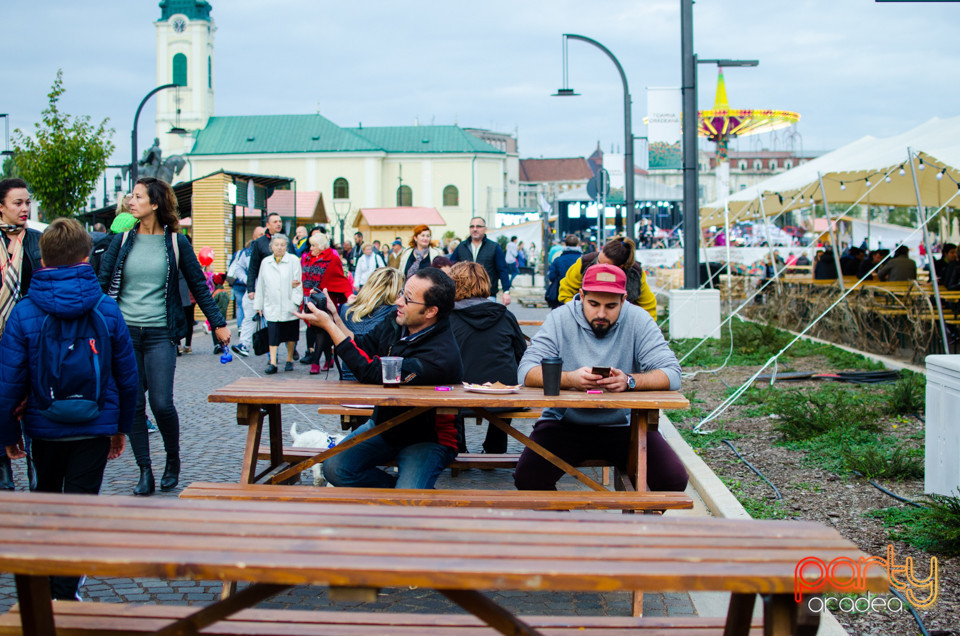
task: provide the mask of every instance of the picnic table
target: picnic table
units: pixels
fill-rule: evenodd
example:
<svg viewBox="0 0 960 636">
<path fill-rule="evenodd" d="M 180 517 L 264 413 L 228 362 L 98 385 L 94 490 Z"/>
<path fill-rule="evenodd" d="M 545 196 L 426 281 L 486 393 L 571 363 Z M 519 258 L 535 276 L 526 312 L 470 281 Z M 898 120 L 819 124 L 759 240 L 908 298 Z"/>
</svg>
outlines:
<svg viewBox="0 0 960 636">
<path fill-rule="evenodd" d="M 19 602 L 16 612 L 0 616 L 0 632 L 46 636 L 60 629 L 73 634 L 120 634 L 150 629 L 163 634 L 193 633 L 218 623 L 211 633 L 297 633 L 299 611 L 279 610 L 253 624 L 252 606 L 297 585 L 328 586 L 334 599 L 373 600 L 379 588 L 413 586 L 434 589 L 480 620 L 469 624 L 457 621 L 436 631 L 437 615 L 408 616 L 403 625 L 422 620 L 423 630 L 394 630 L 409 633 L 478 634 L 485 624 L 504 634 L 539 634 L 524 618 L 513 615 L 483 593 L 497 590 L 602 592 L 637 589 L 664 592 L 703 590 L 732 592 L 725 634 L 748 634 L 756 595 L 763 595 L 766 634 L 813 633 L 820 616 L 794 601 L 795 571 L 800 560 L 815 556 L 828 564 L 844 557 L 854 564 L 865 555 L 831 528 L 812 522 L 738 520 L 475 509 L 413 508 L 333 504 L 317 508 L 289 503 L 0 492 L 0 571 L 14 574 Z M 251 584 L 229 598 L 204 607 L 181 608 L 167 614 L 150 605 L 50 602 L 48 575 L 102 577 L 157 577 L 203 580 L 238 580 Z M 595 627 L 642 627 L 647 619 L 627 617 L 574 617 Z M 880 592 L 887 590 L 886 571 L 878 567 L 866 570 L 865 591 Z M 351 614 L 359 623 L 350 634 L 391 632 L 381 621 L 363 622 L 360 613 Z M 841 565 L 830 579 L 845 583 L 849 573 Z M 821 592 L 852 591 L 828 582 Z M 688 629 L 711 618 L 677 622 Z M 334 629 L 308 633 L 345 633 Z"/>
<path fill-rule="evenodd" d="M 657 429 L 660 409 L 686 408 L 689 404 L 686 398 L 674 391 L 642 391 L 595 394 L 562 389 L 559 396 L 545 396 L 540 388 L 521 387 L 515 394 L 488 394 L 469 392 L 459 385 L 439 392 L 434 386 L 404 386 L 393 388 L 350 382 L 329 382 L 312 379 L 277 379 L 243 378 L 215 391 L 207 397 L 212 403 L 233 403 L 237 405 L 237 423 L 249 427 L 244 453 L 241 483 L 260 483 L 279 484 L 294 478 L 305 469 L 374 436 L 378 435 L 425 411 L 438 408 L 442 412 L 455 413 L 462 408 L 470 409 L 593 490 L 602 491 L 606 488 L 505 422 L 500 415 L 490 409 L 508 407 L 515 410 L 527 408 L 538 409 L 549 407 L 600 409 L 607 408 L 630 409 L 631 445 L 626 475 L 620 487 L 641 492 L 646 491 L 646 433 Z M 410 408 L 402 414 L 382 423 L 372 429 L 291 466 L 284 463 L 283 432 L 280 406 L 284 404 L 365 405 Z M 270 456 L 267 469 L 257 474 L 257 461 L 264 419 L 269 422 L 268 433 Z"/>
</svg>

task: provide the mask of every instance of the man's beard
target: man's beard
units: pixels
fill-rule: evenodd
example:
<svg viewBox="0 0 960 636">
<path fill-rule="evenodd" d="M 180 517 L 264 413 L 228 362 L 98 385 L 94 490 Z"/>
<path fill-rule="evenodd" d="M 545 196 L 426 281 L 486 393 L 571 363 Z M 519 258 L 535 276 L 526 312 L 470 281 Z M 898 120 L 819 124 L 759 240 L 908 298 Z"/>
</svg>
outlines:
<svg viewBox="0 0 960 636">
<path fill-rule="evenodd" d="M 609 323 L 597 323 L 591 320 L 590 326 L 593 332 L 598 339 L 604 338 L 608 333 L 612 325 Z"/>
</svg>

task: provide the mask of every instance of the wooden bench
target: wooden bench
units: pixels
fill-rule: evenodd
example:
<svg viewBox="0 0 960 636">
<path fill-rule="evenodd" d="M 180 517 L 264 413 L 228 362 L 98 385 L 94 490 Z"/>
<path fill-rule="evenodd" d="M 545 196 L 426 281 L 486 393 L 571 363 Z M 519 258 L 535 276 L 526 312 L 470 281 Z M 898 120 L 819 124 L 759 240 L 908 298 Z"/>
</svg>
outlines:
<svg viewBox="0 0 960 636">
<path fill-rule="evenodd" d="M 693 507 L 692 498 L 681 492 L 563 491 L 393 489 L 389 488 L 322 488 L 303 486 L 194 482 L 180 493 L 182 499 L 214 499 L 342 504 L 362 504 L 458 508 L 505 508 L 535 510 L 617 510 L 648 511 L 672 509 L 689 509 Z"/>
<path fill-rule="evenodd" d="M 373 407 L 329 406 L 323 406 L 318 408 L 318 415 L 336 415 L 341 417 L 341 430 L 352 430 L 365 423 L 373 415 Z M 535 409 L 496 413 L 500 417 L 506 419 L 538 419 L 543 411 Z M 479 426 L 484 418 L 476 417 L 476 422 Z"/>
<path fill-rule="evenodd" d="M 471 614 L 412 614 L 333 611 L 280 610 L 246 609 L 202 630 L 207 636 L 248 636 L 252 634 L 263 636 L 334 636 L 350 634 L 394 634 L 414 636 L 484 636 L 498 633 Z M 195 609 L 187 606 L 168 606 L 125 603 L 82 603 L 63 601 L 55 603 L 54 609 L 58 633 L 70 635 L 100 635 L 153 633 L 190 614 Z M 541 616 L 524 616 L 524 620 L 532 629 L 545 630 L 552 634 L 603 634 L 616 633 L 659 634 L 665 631 L 710 636 L 723 634 L 725 618 L 678 617 L 572 616 L 557 617 Z M 0 636 L 22 635 L 18 604 L 0 617 Z M 752 622 L 750 634 L 759 636 L 762 632 L 762 620 Z"/>
</svg>

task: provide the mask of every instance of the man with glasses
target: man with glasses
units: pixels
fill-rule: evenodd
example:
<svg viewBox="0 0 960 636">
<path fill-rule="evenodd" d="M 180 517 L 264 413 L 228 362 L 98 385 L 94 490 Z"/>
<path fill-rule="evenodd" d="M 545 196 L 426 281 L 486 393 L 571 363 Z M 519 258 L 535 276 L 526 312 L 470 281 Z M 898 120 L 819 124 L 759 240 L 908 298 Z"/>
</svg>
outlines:
<svg viewBox="0 0 960 636">
<path fill-rule="evenodd" d="M 509 305 L 511 301 L 510 293 L 511 281 L 510 269 L 506 262 L 504 253 L 498 243 L 486 237 L 486 224 L 482 217 L 473 217 L 470 222 L 470 240 L 461 242 L 449 259 L 454 263 L 462 261 L 473 261 L 482 265 L 490 278 L 491 288 L 491 297 L 496 298 L 499 287 L 498 282 L 503 284 L 503 305 Z"/>
<path fill-rule="evenodd" d="M 401 383 L 418 385 L 447 385 L 462 382 L 463 370 L 459 349 L 449 325 L 448 317 L 454 307 L 455 287 L 452 279 L 437 268 L 421 268 L 406 281 L 393 319 L 389 316 L 369 333 L 356 337 L 346 328 L 328 297 L 325 311 L 308 302 L 308 310 L 297 317 L 328 332 L 335 345 L 335 352 L 362 384 L 382 384 L 381 356 L 402 356 Z M 428 411 L 330 458 L 323 465 L 324 476 L 335 486 L 392 488 L 433 488 L 440 473 L 456 456 L 458 438 L 455 417 Z M 377 407 L 369 421 L 350 435 L 356 436 L 404 412 L 404 407 Z M 396 461 L 399 470 L 396 477 L 377 468 L 392 460 Z"/>
</svg>

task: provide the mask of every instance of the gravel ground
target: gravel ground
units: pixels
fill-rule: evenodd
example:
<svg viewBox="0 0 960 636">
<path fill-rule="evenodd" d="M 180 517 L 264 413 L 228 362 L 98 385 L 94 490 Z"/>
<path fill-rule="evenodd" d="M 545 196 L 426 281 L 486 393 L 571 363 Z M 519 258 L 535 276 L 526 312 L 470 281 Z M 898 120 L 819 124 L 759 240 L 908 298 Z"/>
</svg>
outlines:
<svg viewBox="0 0 960 636">
<path fill-rule="evenodd" d="M 900 541 L 892 541 L 879 520 L 863 516 L 869 511 L 898 505 L 897 501 L 874 488 L 865 480 L 837 474 L 802 462 L 804 454 L 775 445 L 783 438 L 775 429 L 776 420 L 768 416 L 756 416 L 756 406 L 736 404 L 717 421 L 710 422 L 702 428 L 715 430 L 722 426 L 741 437 L 732 441 L 744 458 L 760 470 L 781 491 L 785 518 L 817 521 L 832 526 L 867 553 L 885 558 L 888 545 L 893 544 L 897 563 L 903 564 L 905 558 L 912 558 L 917 578 L 929 576 L 931 555 Z M 729 484 L 742 502 L 746 496 L 762 505 L 776 506 L 773 490 L 745 465 L 727 444 L 718 443 L 701 449 L 699 453 L 711 468 Z M 960 603 L 958 599 L 960 558 L 939 557 L 939 593 L 935 605 L 918 612 L 931 634 L 960 634 Z M 888 610 L 861 613 L 836 611 L 835 615 L 851 635 L 913 636 L 920 631 L 907 609 L 897 612 Z M 703 402 L 694 404 L 709 413 L 727 396 L 728 386 L 738 387 L 755 373 L 756 367 L 728 367 L 716 374 L 702 374 L 684 380 L 683 393 Z M 905 421 L 890 416 L 881 422 L 884 432 L 902 439 L 904 444 L 922 445 L 923 424 L 914 418 Z M 886 488 L 904 497 L 917 499 L 923 496 L 923 479 L 900 482 L 878 482 Z M 825 359 L 810 357 L 790 362 L 791 371 L 822 371 L 831 368 Z M 806 388 L 824 381 L 809 380 L 789 383 L 789 387 Z M 680 427 L 688 430 L 700 420 L 689 417 Z"/>
</svg>

